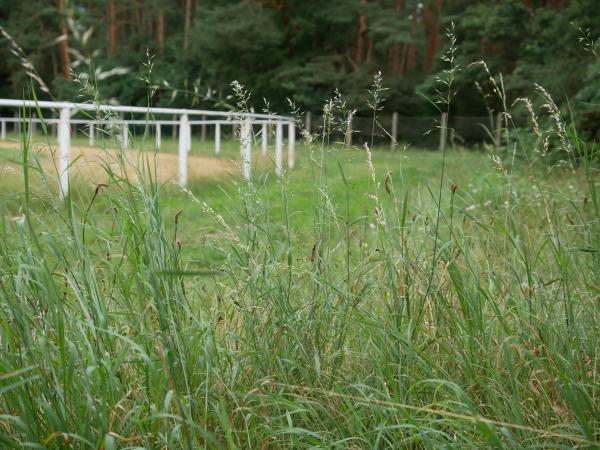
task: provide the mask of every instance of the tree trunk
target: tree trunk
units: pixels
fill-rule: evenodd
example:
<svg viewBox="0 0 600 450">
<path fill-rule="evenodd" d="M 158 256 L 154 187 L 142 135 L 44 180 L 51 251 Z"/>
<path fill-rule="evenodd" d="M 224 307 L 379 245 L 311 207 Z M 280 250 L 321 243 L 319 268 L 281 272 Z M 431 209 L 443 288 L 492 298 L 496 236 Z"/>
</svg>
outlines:
<svg viewBox="0 0 600 450">
<path fill-rule="evenodd" d="M 401 74 L 402 70 L 402 62 L 401 64 L 402 57 L 403 45 L 400 43 L 395 43 L 390 46 L 389 53 L 389 65 L 390 71 L 392 75 L 397 75 Z M 394 11 L 398 14 L 402 10 L 403 6 L 403 0 L 396 0 Z"/>
<path fill-rule="evenodd" d="M 404 49 L 404 63 L 405 65 L 402 71 L 404 73 L 411 73 L 415 71 L 416 67 L 416 47 L 414 43 L 414 40 L 416 37 L 418 22 L 418 14 L 416 6 L 411 15 L 411 35 L 413 39 L 413 42 L 407 43 Z"/>
<path fill-rule="evenodd" d="M 156 41 L 160 49 L 164 48 L 165 34 L 165 19 L 164 12 L 161 8 L 156 19 Z"/>
<path fill-rule="evenodd" d="M 564 10 L 566 6 L 567 0 L 547 0 L 546 2 L 546 6 L 550 8 L 555 9 L 560 11 Z"/>
<path fill-rule="evenodd" d="M 438 53 L 441 47 L 440 26 L 440 20 L 442 4 L 442 0 L 429 0 L 424 3 L 423 14 L 423 19 L 425 35 L 425 51 L 423 63 L 423 69 L 425 73 L 429 73 L 433 68 L 433 63 L 435 55 Z"/>
<path fill-rule="evenodd" d="M 69 80 L 73 79 L 72 78 L 70 55 L 68 37 L 68 29 L 66 24 L 65 15 L 65 0 L 58 0 L 58 9 L 61 16 L 61 31 L 63 38 L 60 43 L 60 53 L 61 61 L 62 73 L 65 79 Z"/>
<path fill-rule="evenodd" d="M 136 0 L 133 5 L 134 10 L 132 15 L 133 17 L 133 23 L 136 35 L 143 34 L 145 30 L 144 31 L 143 10 L 142 4 L 141 6 L 137 0 Z"/>
<path fill-rule="evenodd" d="M 357 35 L 354 47 L 353 59 L 357 66 L 361 65 L 365 60 L 365 36 L 367 32 L 367 24 L 366 19 L 362 13 L 359 17 L 357 31 Z M 361 0 L 361 4 L 366 4 L 368 0 Z"/>
<path fill-rule="evenodd" d="M 116 7 L 115 0 L 109 0 L 108 5 L 109 27 L 109 43 L 108 54 L 110 55 L 114 54 L 118 44 L 118 33 L 117 20 Z"/>
<path fill-rule="evenodd" d="M 185 0 L 185 9 L 184 24 L 183 47 L 184 50 L 187 50 L 189 43 L 189 35 L 191 27 L 192 21 L 192 0 Z"/>
<path fill-rule="evenodd" d="M 283 22 L 286 27 L 289 23 L 289 19 L 288 15 L 287 17 L 285 0 L 270 0 L 270 3 L 271 7 L 279 11 L 280 16 Z"/>
</svg>

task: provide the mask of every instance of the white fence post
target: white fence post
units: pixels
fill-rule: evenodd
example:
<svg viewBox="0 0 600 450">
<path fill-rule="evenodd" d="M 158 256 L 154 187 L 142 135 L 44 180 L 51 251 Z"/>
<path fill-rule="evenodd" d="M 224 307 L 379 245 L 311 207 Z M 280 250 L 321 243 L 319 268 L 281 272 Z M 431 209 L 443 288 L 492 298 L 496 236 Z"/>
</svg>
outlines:
<svg viewBox="0 0 600 450">
<path fill-rule="evenodd" d="M 156 149 L 160 149 L 161 147 L 161 124 L 159 123 L 157 123 L 155 127 L 155 147 Z"/>
<path fill-rule="evenodd" d="M 59 195 L 61 199 L 64 199 L 68 193 L 69 185 L 68 168 L 69 164 L 70 142 L 70 135 L 71 131 L 70 124 L 70 108 L 62 108 L 60 112 L 58 128 L 59 158 Z"/>
<path fill-rule="evenodd" d="M 306 111 L 305 122 L 305 129 L 306 133 L 310 134 L 311 133 L 312 119 L 312 115 L 310 111 L 308 111 L 307 113 Z"/>
<path fill-rule="evenodd" d="M 268 125 L 265 121 L 262 126 L 262 137 L 261 135 L 262 141 L 261 139 L 262 146 L 261 151 L 262 149 L 262 155 L 266 155 L 267 154 L 268 142 Z"/>
<path fill-rule="evenodd" d="M 95 144 L 95 127 L 93 122 L 92 121 L 89 125 L 89 146 L 94 146 Z"/>
<path fill-rule="evenodd" d="M 188 153 L 191 151 L 192 147 L 192 138 L 191 125 L 188 120 L 185 127 L 187 149 Z"/>
<path fill-rule="evenodd" d="M 124 121 L 122 124 L 122 133 L 121 135 L 122 145 L 124 149 L 128 149 L 129 147 L 129 131 L 128 126 Z"/>
<path fill-rule="evenodd" d="M 190 135 L 188 132 L 189 125 L 188 124 L 188 118 L 187 114 L 182 114 L 180 118 L 179 127 L 179 142 L 178 146 L 179 166 L 179 183 L 182 187 L 187 185 L 187 161 L 189 149 L 189 144 L 188 142 Z"/>
<path fill-rule="evenodd" d="M 5 140 L 6 138 L 6 121 L 2 119 L 1 123 L 0 138 L 1 140 Z"/>
<path fill-rule="evenodd" d="M 220 123 L 216 123 L 215 128 L 215 154 L 219 154 L 221 149 L 221 127 Z"/>
<path fill-rule="evenodd" d="M 295 162 L 295 140 L 296 136 L 295 123 L 290 121 L 288 132 L 288 168 L 290 169 L 294 168 Z"/>
<path fill-rule="evenodd" d="M 201 135 L 200 140 L 203 144 L 206 140 L 206 138 L 207 124 L 205 123 L 206 119 L 206 116 L 202 115 L 204 116 L 201 116 L 201 120 L 204 122 L 201 125 Z"/>
<path fill-rule="evenodd" d="M 276 126 L 275 147 L 275 167 L 276 175 L 281 176 L 283 168 L 282 157 L 283 135 L 283 126 L 281 122 L 277 122 Z"/>
<path fill-rule="evenodd" d="M 250 120 L 247 119 L 243 121 L 241 128 L 241 151 L 243 163 L 243 174 L 245 179 L 250 180 L 251 176 L 251 144 L 252 146 L 251 138 L 252 128 Z"/>
</svg>

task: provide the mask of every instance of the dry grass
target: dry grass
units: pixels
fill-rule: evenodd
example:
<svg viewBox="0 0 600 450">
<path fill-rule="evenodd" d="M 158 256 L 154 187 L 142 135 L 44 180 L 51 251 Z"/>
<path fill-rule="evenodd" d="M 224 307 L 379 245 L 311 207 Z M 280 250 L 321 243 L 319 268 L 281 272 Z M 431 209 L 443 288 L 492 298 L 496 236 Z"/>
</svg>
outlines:
<svg viewBox="0 0 600 450">
<path fill-rule="evenodd" d="M 135 151 L 121 153 L 116 150 L 85 146 L 71 145 L 71 176 L 78 176 L 95 183 L 106 183 L 108 179 L 106 167 L 108 167 L 117 174 L 124 175 L 129 179 L 135 179 L 136 171 L 143 165 L 152 167 L 160 182 L 178 179 L 178 155 L 173 153 L 163 153 L 149 152 L 145 154 Z M 188 178 L 193 179 L 205 179 L 223 176 L 236 170 L 234 163 L 214 158 L 189 155 L 188 160 Z M 53 145 L 43 144 L 34 144 L 32 148 L 38 158 L 43 169 L 48 173 L 55 173 L 58 166 L 57 147 Z M 0 141 L 0 149 L 15 150 L 15 157 L 8 160 L 16 159 L 20 144 L 18 142 Z M 10 162 L 3 165 L 5 174 L 15 173 L 21 176 L 16 164 Z M 122 154 L 126 161 L 122 164 L 120 158 Z"/>
</svg>

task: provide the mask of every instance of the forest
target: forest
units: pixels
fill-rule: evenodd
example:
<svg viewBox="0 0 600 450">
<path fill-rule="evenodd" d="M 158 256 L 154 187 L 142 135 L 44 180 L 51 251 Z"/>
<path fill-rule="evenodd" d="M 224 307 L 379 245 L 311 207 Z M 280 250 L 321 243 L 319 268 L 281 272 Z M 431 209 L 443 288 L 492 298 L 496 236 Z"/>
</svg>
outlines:
<svg viewBox="0 0 600 450">
<path fill-rule="evenodd" d="M 492 74 L 502 74 L 508 104 L 531 90 L 535 82 L 543 86 L 562 104 L 577 103 L 582 125 L 595 133 L 593 122 L 597 122 L 600 64 L 594 55 L 599 13 L 597 0 L 257 0 L 32 0 L 28 1 L 0 0 L 0 21 L 5 45 L 0 45 L 0 97 L 20 98 L 29 70 L 23 67 L 27 60 L 48 90 L 39 95 L 59 100 L 81 95 L 81 83 L 71 83 L 72 79 L 93 81 L 107 100 L 127 105 L 146 105 L 150 80 L 155 106 L 231 106 L 231 82 L 237 80 L 251 92 L 254 108 L 288 112 L 288 98 L 300 109 L 318 114 L 324 98 L 331 97 L 336 89 L 344 95 L 350 107 L 364 113 L 369 86 L 375 72 L 383 72 L 387 110 L 409 116 L 430 115 L 436 111 L 426 99 L 433 93 L 436 77 L 442 69 L 438 56 L 447 44 L 446 31 L 454 24 L 458 47 L 456 58 L 461 70 L 454 82 L 458 93 L 452 107 L 454 115 L 481 116 L 499 108 L 490 92 L 488 75 L 473 62 L 485 60 Z"/>
</svg>

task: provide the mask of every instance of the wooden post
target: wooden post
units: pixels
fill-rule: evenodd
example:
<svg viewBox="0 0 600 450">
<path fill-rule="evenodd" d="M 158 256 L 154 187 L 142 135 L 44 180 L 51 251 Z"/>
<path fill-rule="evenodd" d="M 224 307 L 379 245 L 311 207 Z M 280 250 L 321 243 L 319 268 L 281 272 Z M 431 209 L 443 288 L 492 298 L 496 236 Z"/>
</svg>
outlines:
<svg viewBox="0 0 600 450">
<path fill-rule="evenodd" d="M 295 163 L 295 142 L 296 136 L 295 123 L 290 121 L 288 131 L 288 168 L 293 170 Z"/>
<path fill-rule="evenodd" d="M 94 146 L 95 144 L 95 127 L 93 122 L 92 121 L 89 125 L 89 133 L 88 137 L 89 142 L 89 146 Z"/>
<path fill-rule="evenodd" d="M 345 143 L 348 147 L 352 146 L 352 125 L 353 119 L 352 112 L 348 114 L 347 122 L 347 126 L 345 138 Z"/>
<path fill-rule="evenodd" d="M 219 154 L 221 149 L 221 125 L 220 123 L 216 123 L 215 128 L 215 154 Z"/>
<path fill-rule="evenodd" d="M 283 168 L 282 159 L 283 135 L 283 126 L 281 122 L 277 122 L 276 126 L 275 145 L 275 170 L 277 176 L 281 176 Z"/>
<path fill-rule="evenodd" d="M 1 123 L 0 138 L 1 140 L 5 140 L 6 138 L 6 121 L 2 119 Z"/>
<path fill-rule="evenodd" d="M 155 147 L 158 151 L 161 147 L 161 137 L 162 139 L 161 132 L 161 124 L 159 123 L 157 123 L 155 127 Z"/>
<path fill-rule="evenodd" d="M 495 145 L 497 149 L 501 146 L 502 141 L 501 136 L 502 138 L 502 130 L 503 120 L 502 113 L 498 113 L 496 116 L 496 120 L 495 141 Z"/>
<path fill-rule="evenodd" d="M 440 150 L 444 150 L 446 145 L 447 137 L 448 113 L 444 112 L 441 117 L 440 132 Z"/>
<path fill-rule="evenodd" d="M 308 134 L 310 134 L 311 133 L 312 117 L 311 113 L 312 112 L 308 111 L 305 116 L 305 129 Z"/>
<path fill-rule="evenodd" d="M 250 119 L 245 119 L 241 126 L 241 152 L 243 164 L 243 174 L 245 179 L 250 180 L 251 176 L 251 133 L 252 127 Z"/>
<path fill-rule="evenodd" d="M 206 140 L 206 135 L 207 127 L 206 123 L 203 122 L 201 125 L 201 141 L 203 144 Z M 206 116 L 202 116 L 201 120 L 204 121 L 206 121 Z"/>
<path fill-rule="evenodd" d="M 179 127 L 179 139 L 178 146 L 179 168 L 179 183 L 182 187 L 187 185 L 187 161 L 189 149 L 189 145 L 188 141 L 190 137 L 188 130 L 189 124 L 187 113 L 180 116 Z"/>
<path fill-rule="evenodd" d="M 59 195 L 61 199 L 64 199 L 68 193 L 69 185 L 68 168 L 69 164 L 70 142 L 70 135 L 71 131 L 70 124 L 70 112 L 69 108 L 62 108 L 60 111 L 58 130 L 59 158 L 58 166 L 59 170 Z"/>
<path fill-rule="evenodd" d="M 261 148 L 263 156 L 267 154 L 268 142 L 268 125 L 265 121 L 262 126 L 261 137 L 262 148 Z"/>
<path fill-rule="evenodd" d="M 391 151 L 395 149 L 397 145 L 398 131 L 398 114 L 397 112 L 393 112 L 392 116 L 391 135 L 391 147 L 390 145 Z"/>
</svg>

